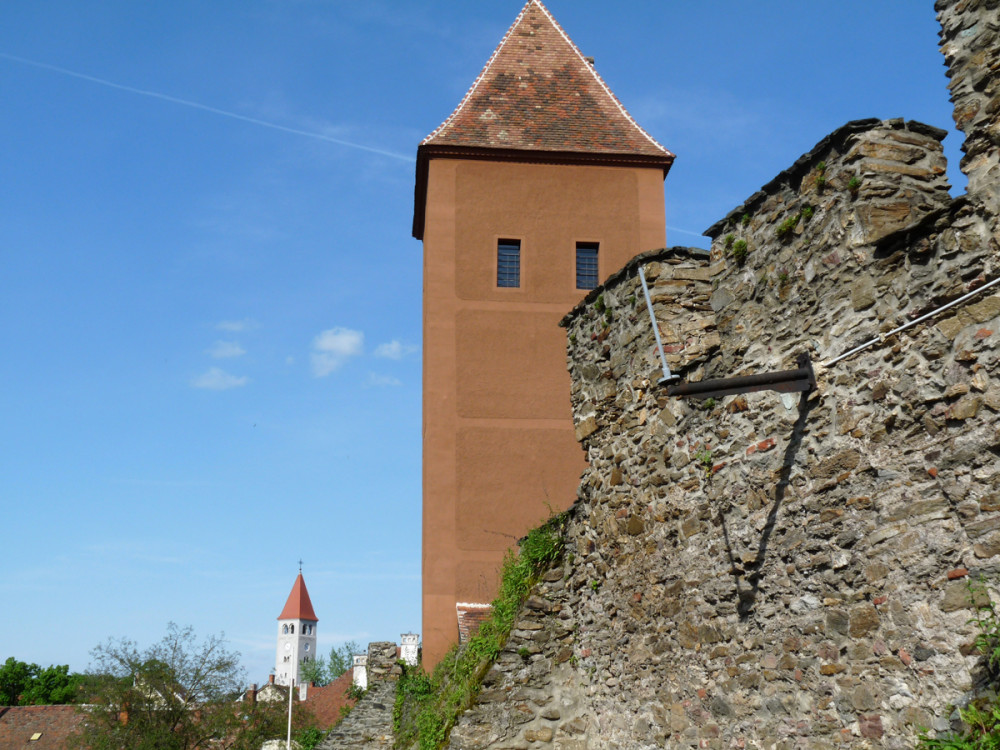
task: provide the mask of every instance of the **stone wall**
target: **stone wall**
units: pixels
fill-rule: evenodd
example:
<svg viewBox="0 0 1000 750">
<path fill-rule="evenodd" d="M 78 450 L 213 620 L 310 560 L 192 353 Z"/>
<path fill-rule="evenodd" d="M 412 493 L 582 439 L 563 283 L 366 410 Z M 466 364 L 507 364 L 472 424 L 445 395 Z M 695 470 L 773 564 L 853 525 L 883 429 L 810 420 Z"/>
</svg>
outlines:
<svg viewBox="0 0 1000 750">
<path fill-rule="evenodd" d="M 769 747 L 911 747 L 921 727 L 944 733 L 956 725 L 949 707 L 973 697 L 986 678 L 974 649 L 968 582 L 982 576 L 994 587 L 1000 560 L 1000 286 L 895 336 L 886 333 L 998 277 L 996 93 L 997 2 L 938 2 L 958 121 L 965 123 L 969 195 L 953 200 L 947 195 L 939 129 L 901 120 L 853 122 L 835 132 L 707 232 L 713 239 L 711 254 L 678 247 L 639 257 L 597 289 L 565 319 L 577 435 L 590 461 L 568 521 L 566 556 L 533 592 L 503 653 L 488 673 L 478 705 L 462 716 L 450 739 L 454 748 Z M 787 369 L 802 352 L 816 363 L 819 389 L 803 396 L 764 392 L 700 401 L 667 397 L 636 270 L 644 266 L 670 367 L 689 381 Z M 822 364 L 872 338 L 876 345 L 827 367 Z"/>
<path fill-rule="evenodd" d="M 367 692 L 356 704 L 353 709 L 327 736 L 319 746 L 317 750 L 337 750 L 348 747 L 372 750 L 387 750 L 393 747 L 394 740 L 392 714 L 395 701 L 397 680 L 403 671 L 397 662 L 398 656 L 397 644 L 393 642 L 373 642 L 368 645 L 366 664 L 366 676 Z"/>
<path fill-rule="evenodd" d="M 949 87 L 956 125 L 964 134 L 962 169 L 969 177 L 969 192 L 976 195 L 993 215 L 1000 214 L 1000 105 L 1000 0 L 938 0 L 935 5 L 942 28 L 940 45 L 948 66 Z"/>
</svg>

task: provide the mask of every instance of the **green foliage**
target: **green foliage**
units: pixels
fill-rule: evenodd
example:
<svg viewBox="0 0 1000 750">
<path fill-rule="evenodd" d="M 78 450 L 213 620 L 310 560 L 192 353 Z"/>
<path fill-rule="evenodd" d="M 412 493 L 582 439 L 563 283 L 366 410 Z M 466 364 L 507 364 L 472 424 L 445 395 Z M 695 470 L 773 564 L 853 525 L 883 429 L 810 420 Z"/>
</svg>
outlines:
<svg viewBox="0 0 1000 750">
<path fill-rule="evenodd" d="M 744 263 L 749 252 L 747 242 L 743 239 L 739 239 L 734 242 L 732 250 L 732 254 L 737 263 L 741 265 Z"/>
<path fill-rule="evenodd" d="M 750 218 L 749 214 L 745 213 L 742 217 L 741 221 L 741 225 L 745 227 L 749 224 L 750 220 Z"/>
<path fill-rule="evenodd" d="M 730 233 L 725 236 L 724 241 L 724 247 L 727 251 L 731 249 L 734 242 L 736 238 L 733 233 Z"/>
<path fill-rule="evenodd" d="M 711 411 L 716 405 L 716 398 L 710 397 L 702 401 L 701 408 L 706 411 Z"/>
<path fill-rule="evenodd" d="M 786 268 L 782 268 L 778 274 L 778 280 L 779 286 L 784 286 L 788 284 L 790 280 L 790 275 Z"/>
<path fill-rule="evenodd" d="M 694 457 L 709 474 L 711 472 L 713 465 L 713 455 L 711 449 L 705 448 L 696 453 Z"/>
<path fill-rule="evenodd" d="M 826 182 L 826 178 L 825 174 L 826 170 L 826 165 L 825 161 L 822 161 L 817 164 L 815 182 L 817 189 L 822 190 L 825 186 Z"/>
<path fill-rule="evenodd" d="M 801 217 L 801 213 L 786 218 L 776 229 L 776 233 L 779 238 L 787 237 L 797 225 Z"/>
<path fill-rule="evenodd" d="M 851 177 L 849 181 L 847 186 L 852 195 L 857 194 L 860 188 L 862 183 L 860 178 L 856 175 Z"/>
<path fill-rule="evenodd" d="M 317 727 L 309 727 L 293 733 L 293 741 L 297 743 L 302 750 L 312 750 L 325 738 L 325 733 Z"/>
<path fill-rule="evenodd" d="M 590 581 L 590 588 L 595 592 L 599 591 L 600 585 L 600 581 L 595 579 Z"/>
<path fill-rule="evenodd" d="M 541 574 L 552 566 L 562 555 L 565 513 L 551 518 L 540 527 L 531 531 L 520 543 L 519 552 L 508 551 L 501 568 L 499 591 L 492 604 L 491 616 L 461 649 L 454 648 L 441 660 L 430 677 L 420 669 L 404 665 L 402 674 L 397 684 L 397 696 L 393 714 L 396 747 L 409 748 L 416 744 L 422 750 L 435 750 L 442 745 L 459 714 L 471 705 L 479 689 L 483 677 L 502 649 L 514 624 L 518 611 Z"/>
<path fill-rule="evenodd" d="M 367 690 L 353 683 L 346 692 L 347 697 L 356 701 L 361 699 L 366 694 Z"/>
<path fill-rule="evenodd" d="M 84 676 L 76 673 L 70 674 L 68 665 L 54 665 L 44 668 L 9 657 L 0 667 L 0 706 L 65 704 L 77 702 Z"/>
<path fill-rule="evenodd" d="M 95 750 L 192 750 L 209 746 L 245 750 L 258 749 L 264 741 L 285 736 L 287 703 L 279 702 L 236 703 L 236 699 L 247 684 L 236 652 L 229 652 L 222 636 L 211 636 L 199 643 L 191 628 L 180 628 L 171 622 L 165 637 L 158 643 L 141 651 L 130 639 L 110 640 L 92 651 L 97 679 L 81 734 L 77 739 L 78 746 Z M 300 729 L 315 723 L 310 715 L 300 707 L 296 709 L 294 726 Z"/>
<path fill-rule="evenodd" d="M 606 309 L 603 293 L 600 293 L 597 297 L 594 304 L 595 309 L 598 314 L 603 314 Z"/>
<path fill-rule="evenodd" d="M 332 682 L 353 667 L 353 655 L 364 652 L 362 648 L 356 641 L 350 640 L 338 647 L 333 647 L 330 652 L 329 658 L 320 657 L 314 660 L 304 661 L 300 667 L 300 681 L 304 683 L 314 682 L 318 686 L 324 686 Z"/>
<path fill-rule="evenodd" d="M 810 205 L 806 205 L 802 208 L 801 213 L 802 219 L 805 221 L 809 221 L 813 217 L 815 209 Z"/>
<path fill-rule="evenodd" d="M 976 615 L 968 621 L 974 623 L 979 631 L 975 640 L 975 648 L 983 657 L 993 690 L 986 695 L 973 701 L 967 706 L 959 709 L 959 714 L 966 728 L 964 732 L 931 739 L 926 732 L 921 733 L 918 746 L 921 750 L 998 750 L 1000 746 L 1000 699 L 996 695 L 996 689 L 1000 683 L 1000 613 L 990 598 L 983 580 L 969 583 L 969 596 Z"/>
</svg>

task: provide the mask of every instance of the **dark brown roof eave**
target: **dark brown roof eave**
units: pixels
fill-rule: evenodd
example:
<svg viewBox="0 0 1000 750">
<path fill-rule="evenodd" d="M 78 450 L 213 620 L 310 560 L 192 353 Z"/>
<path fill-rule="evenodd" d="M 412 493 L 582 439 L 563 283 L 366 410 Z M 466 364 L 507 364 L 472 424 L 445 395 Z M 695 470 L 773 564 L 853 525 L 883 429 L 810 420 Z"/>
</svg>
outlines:
<svg viewBox="0 0 1000 750">
<path fill-rule="evenodd" d="M 551 164 L 597 165 L 634 167 L 650 167 L 662 169 L 664 180 L 675 158 L 669 153 L 659 156 L 628 153 L 530 150 L 526 149 L 505 149 L 424 144 L 418 147 L 416 164 L 414 210 L 412 237 L 422 241 L 424 232 L 429 162 L 431 158 L 449 158 L 471 160 L 508 161 L 527 163 Z"/>
</svg>

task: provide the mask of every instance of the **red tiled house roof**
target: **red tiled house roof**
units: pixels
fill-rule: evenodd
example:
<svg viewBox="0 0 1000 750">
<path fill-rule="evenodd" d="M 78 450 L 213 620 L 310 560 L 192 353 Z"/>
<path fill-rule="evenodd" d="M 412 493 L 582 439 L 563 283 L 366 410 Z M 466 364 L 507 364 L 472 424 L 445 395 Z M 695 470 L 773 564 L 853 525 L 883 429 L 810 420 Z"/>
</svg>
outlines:
<svg viewBox="0 0 1000 750">
<path fill-rule="evenodd" d="M 62 750 L 67 747 L 67 739 L 77 732 L 84 717 L 78 711 L 79 706 L 69 705 L 44 705 L 32 706 L 0 707 L 0 750 L 11 750 L 30 747 L 34 750 Z M 38 738 L 32 742 L 32 737 L 37 734 Z"/>
<path fill-rule="evenodd" d="M 414 236 L 422 239 L 428 160 L 434 156 L 579 163 L 647 164 L 668 171 L 675 156 L 652 138 L 635 121 L 540 1 L 540 0 L 528 1 L 454 112 L 418 146 Z"/>
<path fill-rule="evenodd" d="M 297 577 L 284 607 L 277 620 L 292 619 L 318 621 L 302 576 L 301 571 Z"/>
<path fill-rule="evenodd" d="M 348 697 L 347 693 L 353 682 L 353 670 L 349 669 L 337 679 L 324 687 L 310 686 L 307 690 L 307 697 L 304 703 L 312 712 L 316 718 L 319 727 L 325 730 L 331 728 L 341 717 L 341 708 L 345 706 L 353 706 L 356 701 Z"/>
</svg>

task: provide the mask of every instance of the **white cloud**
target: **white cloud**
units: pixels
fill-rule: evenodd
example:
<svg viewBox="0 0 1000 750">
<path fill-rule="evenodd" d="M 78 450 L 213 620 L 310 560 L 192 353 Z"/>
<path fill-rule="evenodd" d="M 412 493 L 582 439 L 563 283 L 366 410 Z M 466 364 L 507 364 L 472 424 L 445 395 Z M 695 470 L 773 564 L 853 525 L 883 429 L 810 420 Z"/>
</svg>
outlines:
<svg viewBox="0 0 1000 750">
<path fill-rule="evenodd" d="M 241 320 L 231 320 L 218 322 L 215 327 L 218 330 L 230 332 L 242 332 L 256 328 L 256 322 L 248 318 Z"/>
<path fill-rule="evenodd" d="M 390 342 L 381 344 L 375 349 L 374 356 L 395 360 L 399 360 L 417 351 L 418 347 L 411 345 L 405 345 L 396 339 Z"/>
<path fill-rule="evenodd" d="M 362 332 L 340 327 L 323 331 L 314 339 L 311 359 L 313 372 L 316 377 L 324 377 L 336 370 L 351 357 L 361 354 L 364 336 Z"/>
<path fill-rule="evenodd" d="M 213 390 L 226 390 L 231 388 L 244 386 L 249 382 L 249 378 L 245 376 L 236 376 L 226 372 L 218 367 L 212 367 L 206 372 L 191 381 L 192 387 Z"/>
<path fill-rule="evenodd" d="M 211 349 L 207 350 L 207 353 L 214 358 L 229 358 L 238 357 L 246 353 L 246 350 L 236 342 L 230 341 L 220 341 L 215 342 Z"/>
<path fill-rule="evenodd" d="M 395 377 L 382 375 L 373 372 L 369 373 L 366 385 L 370 387 L 377 387 L 398 386 L 402 385 L 401 381 Z"/>
</svg>

